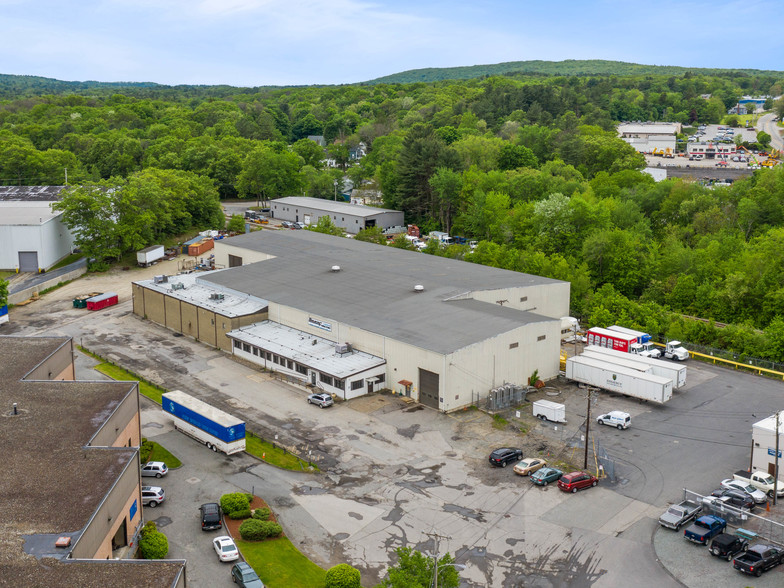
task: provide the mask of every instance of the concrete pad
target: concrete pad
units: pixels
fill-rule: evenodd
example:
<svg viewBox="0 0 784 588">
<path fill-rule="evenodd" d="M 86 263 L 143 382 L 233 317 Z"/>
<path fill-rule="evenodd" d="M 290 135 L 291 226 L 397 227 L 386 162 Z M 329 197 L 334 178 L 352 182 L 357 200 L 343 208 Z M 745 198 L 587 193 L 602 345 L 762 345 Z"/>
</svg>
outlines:
<svg viewBox="0 0 784 588">
<path fill-rule="evenodd" d="M 294 494 L 292 497 L 325 529 L 332 535 L 346 534 L 353 535 L 373 521 L 386 513 L 383 509 L 354 501 L 344 500 L 329 494 L 303 495 Z"/>
</svg>

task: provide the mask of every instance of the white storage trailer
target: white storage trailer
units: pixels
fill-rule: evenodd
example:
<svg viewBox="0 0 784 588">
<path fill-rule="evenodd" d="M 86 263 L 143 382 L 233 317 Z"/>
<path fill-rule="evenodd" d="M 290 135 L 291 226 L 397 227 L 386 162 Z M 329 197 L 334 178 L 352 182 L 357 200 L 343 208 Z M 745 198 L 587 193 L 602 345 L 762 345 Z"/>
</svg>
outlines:
<svg viewBox="0 0 784 588">
<path fill-rule="evenodd" d="M 176 390 L 162 394 L 162 409 L 173 416 L 175 429 L 187 434 L 216 452 L 220 450 L 228 455 L 246 450 L 245 435 L 245 422 L 239 419 L 181 391 Z"/>
<path fill-rule="evenodd" d="M 646 373 L 670 379 L 672 380 L 674 389 L 680 389 L 686 385 L 687 367 L 643 356 L 633 355 L 596 346 L 585 346 L 582 355 L 614 363 L 618 365 L 631 368 Z"/>
<path fill-rule="evenodd" d="M 665 403 L 672 398 L 673 384 L 672 380 L 608 362 L 590 357 L 578 356 L 566 359 L 566 377 L 572 380 L 583 383 L 609 391 L 659 403 Z"/>
<path fill-rule="evenodd" d="M 142 267 L 147 267 L 156 261 L 162 259 L 165 255 L 165 250 L 163 245 L 153 245 L 137 252 L 137 263 Z"/>
<path fill-rule="evenodd" d="M 565 405 L 546 400 L 538 400 L 533 402 L 532 408 L 533 412 L 533 416 L 537 417 L 543 420 L 547 420 L 560 423 L 566 423 L 565 410 Z"/>
</svg>

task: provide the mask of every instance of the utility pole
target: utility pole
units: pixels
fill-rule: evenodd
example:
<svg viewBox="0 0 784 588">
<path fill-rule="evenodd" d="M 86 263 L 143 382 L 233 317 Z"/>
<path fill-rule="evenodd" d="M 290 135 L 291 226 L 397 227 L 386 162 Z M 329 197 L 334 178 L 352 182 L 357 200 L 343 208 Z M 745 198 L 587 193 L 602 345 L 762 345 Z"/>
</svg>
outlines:
<svg viewBox="0 0 784 588">
<path fill-rule="evenodd" d="M 431 584 L 434 588 L 438 588 L 438 568 L 439 554 L 438 539 L 448 539 L 449 537 L 445 536 L 435 533 L 426 533 L 424 534 L 433 539 L 434 543 L 434 556 L 433 579 Z"/>
<path fill-rule="evenodd" d="M 780 423 L 779 416 L 781 415 L 781 411 L 777 409 L 776 414 L 776 459 L 775 476 L 773 479 L 773 506 L 777 505 L 779 498 L 779 487 L 778 489 L 779 483 L 779 421 Z"/>
<path fill-rule="evenodd" d="M 64 168 L 65 178 L 65 184 L 67 187 L 68 183 L 68 177 L 67 172 L 67 168 L 68 167 Z"/>
<path fill-rule="evenodd" d="M 585 433 L 585 441 L 584 464 L 584 469 L 588 470 L 587 469 L 588 457 L 589 433 L 591 418 L 591 390 L 589 387 L 587 396 L 588 400 L 587 405 L 587 413 Z"/>
</svg>

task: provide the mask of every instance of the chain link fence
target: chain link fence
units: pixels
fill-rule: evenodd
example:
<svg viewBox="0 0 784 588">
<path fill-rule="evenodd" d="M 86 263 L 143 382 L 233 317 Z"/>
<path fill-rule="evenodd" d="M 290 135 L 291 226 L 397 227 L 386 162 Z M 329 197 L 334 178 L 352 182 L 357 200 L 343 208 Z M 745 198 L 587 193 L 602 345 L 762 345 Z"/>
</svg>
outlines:
<svg viewBox="0 0 784 588">
<path fill-rule="evenodd" d="M 767 517 L 760 516 L 751 512 L 733 507 L 716 500 L 712 500 L 713 497 L 706 497 L 684 488 L 683 493 L 684 500 L 690 500 L 698 504 L 703 504 L 703 509 L 701 515 L 712 515 L 717 516 L 727 521 L 728 525 L 755 533 L 759 538 L 769 542 L 784 546 L 784 525 Z"/>
</svg>

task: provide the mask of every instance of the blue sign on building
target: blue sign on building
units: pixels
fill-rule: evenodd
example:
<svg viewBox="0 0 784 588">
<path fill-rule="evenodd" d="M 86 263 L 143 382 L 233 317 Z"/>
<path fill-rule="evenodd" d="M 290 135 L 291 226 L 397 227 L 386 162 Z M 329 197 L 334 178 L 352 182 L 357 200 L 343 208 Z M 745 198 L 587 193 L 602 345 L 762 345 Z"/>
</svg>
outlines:
<svg viewBox="0 0 784 588">
<path fill-rule="evenodd" d="M 138 510 L 138 501 L 136 500 L 135 499 L 130 508 L 129 517 L 131 521 L 133 520 L 135 515 Z"/>
<path fill-rule="evenodd" d="M 773 456 L 777 455 L 776 454 L 775 449 L 773 448 L 768 448 L 768 455 Z M 782 452 L 780 449 L 778 452 L 778 456 L 776 457 L 781 458 L 782 456 Z"/>
</svg>

